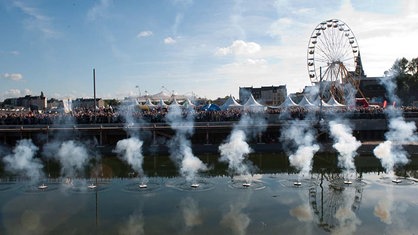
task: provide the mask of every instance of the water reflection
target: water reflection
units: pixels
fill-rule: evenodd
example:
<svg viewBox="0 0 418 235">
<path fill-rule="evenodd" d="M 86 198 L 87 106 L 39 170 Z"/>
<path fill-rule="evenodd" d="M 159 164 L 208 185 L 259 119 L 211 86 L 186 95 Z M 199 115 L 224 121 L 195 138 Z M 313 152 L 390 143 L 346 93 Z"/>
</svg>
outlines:
<svg viewBox="0 0 418 235">
<path fill-rule="evenodd" d="M 293 185 L 298 176 L 292 168 L 280 166 L 278 172 L 273 173 L 270 169 L 283 160 L 257 155 L 257 164 L 260 173 L 252 175 L 251 187 L 243 187 L 244 178 L 227 176 L 227 167 L 214 169 L 198 178 L 200 188 L 192 188 L 183 176 L 177 175 L 167 166 L 160 169 L 159 165 L 166 164 L 165 158 L 150 158 L 153 163 L 150 168 L 145 167 L 143 172 L 154 172 L 148 179 L 148 187 L 144 189 L 139 188 L 141 181 L 138 177 L 129 177 L 130 168 L 122 172 L 124 162 L 117 164 L 103 158 L 103 164 L 114 174 L 118 172 L 124 177 L 117 177 L 84 179 L 72 178 L 72 185 L 66 184 L 66 178 L 48 179 L 44 181 L 49 187 L 45 190 L 39 190 L 36 185 L 25 179 L 4 176 L 0 182 L 0 213 L 2 220 L 0 227 L 0 234 L 191 234 L 274 234 L 279 233 L 302 234 L 365 234 L 372 233 L 392 234 L 396 233 L 411 234 L 418 229 L 415 219 L 418 215 L 418 199 L 416 195 L 417 185 L 413 177 L 417 175 L 416 166 L 410 165 L 396 171 L 404 182 L 396 184 L 384 176 L 378 165 L 373 165 L 368 161 L 362 162 L 357 166 L 358 173 L 350 178 L 350 183 L 345 182 L 344 174 L 336 168 L 328 168 L 315 166 L 310 175 L 301 180 L 301 186 Z M 98 186 L 93 189 L 86 187 L 93 182 Z M 212 162 L 208 157 L 206 163 Z"/>
</svg>

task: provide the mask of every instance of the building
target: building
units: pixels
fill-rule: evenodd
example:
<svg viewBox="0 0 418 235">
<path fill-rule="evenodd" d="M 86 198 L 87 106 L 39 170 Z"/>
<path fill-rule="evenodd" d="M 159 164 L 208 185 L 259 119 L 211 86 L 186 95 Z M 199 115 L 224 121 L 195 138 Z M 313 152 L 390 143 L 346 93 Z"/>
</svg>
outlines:
<svg viewBox="0 0 418 235">
<path fill-rule="evenodd" d="M 252 94 L 255 100 L 259 102 L 264 105 L 271 106 L 275 106 L 279 105 L 286 99 L 287 95 L 287 90 L 286 85 L 282 85 L 278 86 L 263 86 L 259 88 L 249 87 L 240 87 L 239 90 L 239 99 L 241 103 L 246 102 L 250 96 L 250 94 Z"/>
<path fill-rule="evenodd" d="M 15 107 L 22 107 L 34 110 L 43 110 L 47 108 L 47 99 L 44 95 L 42 91 L 40 96 L 35 96 L 27 95 L 23 97 L 15 98 L 8 98 L 4 100 L 3 104 L 4 106 Z"/>
<path fill-rule="evenodd" d="M 72 101 L 72 108 L 80 108 L 89 109 L 93 110 L 95 105 L 94 98 L 78 98 Z M 99 98 L 96 98 L 96 107 L 100 108 L 104 108 L 105 104 L 103 99 Z"/>
<path fill-rule="evenodd" d="M 381 78 L 379 77 L 365 77 L 361 79 L 360 78 L 359 89 L 362 94 L 357 94 L 357 97 L 361 97 L 363 95 L 367 100 L 372 103 L 383 103 L 384 100 L 387 100 L 386 92 L 386 88 L 381 83 Z"/>
</svg>

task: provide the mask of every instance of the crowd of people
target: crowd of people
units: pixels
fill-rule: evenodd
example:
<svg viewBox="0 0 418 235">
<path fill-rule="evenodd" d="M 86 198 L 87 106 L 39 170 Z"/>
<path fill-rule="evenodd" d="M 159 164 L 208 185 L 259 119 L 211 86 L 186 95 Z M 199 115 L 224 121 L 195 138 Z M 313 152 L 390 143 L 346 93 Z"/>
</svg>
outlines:
<svg viewBox="0 0 418 235">
<path fill-rule="evenodd" d="M 116 109 L 102 108 L 96 111 L 84 108 L 76 109 L 68 113 L 55 111 L 54 112 L 22 111 L 18 112 L 14 111 L 0 111 L 0 125 L 41 125 L 64 124 L 91 124 L 95 123 L 100 124 L 137 123 L 145 122 L 148 123 L 167 123 L 166 116 L 170 110 L 166 109 L 152 109 L 144 110 L 132 108 Z M 349 118 L 356 119 L 378 119 L 385 118 L 387 114 L 386 109 L 381 107 L 361 107 L 349 108 L 345 107 L 329 108 L 329 107 L 321 109 L 317 108 L 292 107 L 286 108 L 267 108 L 263 113 L 268 120 L 280 120 L 303 119 L 310 117 L 341 115 L 345 115 Z M 252 110 L 232 109 L 220 111 L 205 111 L 200 109 L 200 107 L 196 107 L 192 109 L 183 109 L 183 116 L 192 114 L 195 122 L 214 122 L 239 121 L 242 115 Z M 394 110 L 401 112 L 405 117 L 418 118 L 418 107 L 399 107 Z"/>
</svg>

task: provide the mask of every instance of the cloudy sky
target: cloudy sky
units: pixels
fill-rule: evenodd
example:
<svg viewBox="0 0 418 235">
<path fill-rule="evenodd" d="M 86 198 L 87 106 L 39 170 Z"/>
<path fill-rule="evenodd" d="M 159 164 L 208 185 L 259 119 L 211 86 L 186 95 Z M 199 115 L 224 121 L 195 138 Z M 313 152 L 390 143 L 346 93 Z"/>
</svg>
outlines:
<svg viewBox="0 0 418 235">
<path fill-rule="evenodd" d="M 286 85 L 289 93 L 300 91 L 310 83 L 306 64 L 307 46 L 312 32 L 320 22 L 330 19 L 338 19 L 346 23 L 354 33 L 360 48 L 364 70 L 368 76 L 381 76 L 385 70 L 389 69 L 396 59 L 404 57 L 410 59 L 418 57 L 418 5 L 416 0 L 344 0 L 340 1 L 330 0 L 256 0 L 126 0 L 122 1 L 102 0 L 95 1 L 77 0 L 35 0 L 31 1 L 15 0 L 0 0 L 0 23 L 2 31 L 0 38 L 0 102 L 6 97 L 22 96 L 26 94 L 39 95 L 42 90 L 47 97 L 64 98 L 93 97 L 92 69 L 96 68 L 96 82 L 97 96 L 105 98 L 121 98 L 146 93 L 153 94 L 164 90 L 184 94 L 194 93 L 201 97 L 216 98 L 231 94 L 237 97 L 240 86 L 271 86 Z"/>
</svg>

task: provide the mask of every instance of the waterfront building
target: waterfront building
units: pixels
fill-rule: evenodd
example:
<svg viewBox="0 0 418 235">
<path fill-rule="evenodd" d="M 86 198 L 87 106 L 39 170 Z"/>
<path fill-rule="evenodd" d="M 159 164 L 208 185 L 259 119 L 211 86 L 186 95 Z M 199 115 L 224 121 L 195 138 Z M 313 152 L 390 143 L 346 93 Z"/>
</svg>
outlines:
<svg viewBox="0 0 418 235">
<path fill-rule="evenodd" d="M 239 99 L 241 103 L 243 103 L 247 101 L 252 94 L 253 98 L 258 101 L 262 104 L 268 106 L 277 106 L 284 102 L 287 96 L 287 90 L 286 85 L 281 85 L 279 86 L 264 86 L 257 88 L 250 86 L 252 87 L 240 87 L 239 90 Z"/>
<path fill-rule="evenodd" d="M 6 107 L 23 107 L 28 109 L 37 110 L 42 110 L 47 108 L 47 99 L 44 95 L 42 91 L 40 95 L 41 96 L 35 96 L 27 95 L 23 97 L 13 98 L 8 98 L 4 100 L 3 105 Z"/>
<path fill-rule="evenodd" d="M 96 104 L 97 108 L 104 108 L 105 106 L 104 100 L 100 98 L 96 98 L 96 103 L 94 100 L 94 98 L 78 98 L 72 101 L 72 106 L 73 108 L 77 108 L 94 109 L 94 108 L 95 102 Z"/>
</svg>

